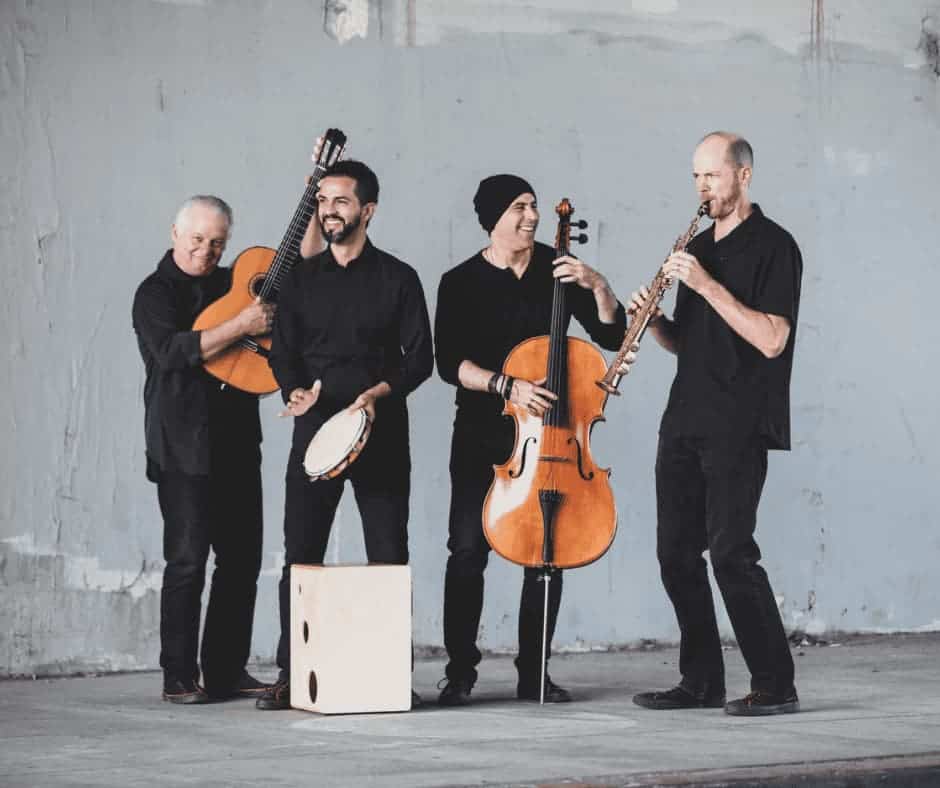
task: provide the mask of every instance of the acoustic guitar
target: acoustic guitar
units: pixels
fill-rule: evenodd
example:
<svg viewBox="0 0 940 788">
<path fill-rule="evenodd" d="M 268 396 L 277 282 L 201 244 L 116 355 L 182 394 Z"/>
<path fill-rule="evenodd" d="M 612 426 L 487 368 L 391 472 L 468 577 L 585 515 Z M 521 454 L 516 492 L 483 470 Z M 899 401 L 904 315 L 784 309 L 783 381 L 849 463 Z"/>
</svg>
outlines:
<svg viewBox="0 0 940 788">
<path fill-rule="evenodd" d="M 279 286 L 297 259 L 300 243 L 317 208 L 316 197 L 319 181 L 342 154 L 346 141 L 345 133 L 337 129 L 329 129 L 324 136 L 324 142 L 313 173 L 280 245 L 277 250 L 261 246 L 250 247 L 239 254 L 232 266 L 232 282 L 229 292 L 209 305 L 196 319 L 192 329 L 202 330 L 214 327 L 234 317 L 258 297 L 265 302 L 276 302 Z M 272 338 L 265 336 L 243 337 L 221 353 L 204 363 L 205 370 L 224 383 L 253 394 L 267 394 L 276 391 L 278 386 L 267 362 Z"/>
</svg>

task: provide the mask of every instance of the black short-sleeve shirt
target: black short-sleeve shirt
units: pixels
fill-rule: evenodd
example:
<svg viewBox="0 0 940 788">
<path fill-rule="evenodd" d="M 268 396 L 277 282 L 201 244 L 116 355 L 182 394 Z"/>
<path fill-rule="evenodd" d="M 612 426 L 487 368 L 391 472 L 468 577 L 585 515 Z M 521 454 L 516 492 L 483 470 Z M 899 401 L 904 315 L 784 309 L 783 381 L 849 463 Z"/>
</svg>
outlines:
<svg viewBox="0 0 940 788">
<path fill-rule="evenodd" d="M 698 436 L 755 437 L 770 449 L 790 449 L 789 389 L 799 306 L 802 266 L 800 250 L 790 234 L 764 215 L 756 203 L 747 219 L 717 243 L 714 239 L 714 225 L 696 236 L 687 248 L 710 274 L 744 305 L 759 311 L 788 318 L 791 328 L 785 349 L 777 358 L 769 359 L 730 328 L 706 300 L 680 282 L 678 290 L 674 318 L 678 332 L 677 371 L 661 426 L 661 433 L 670 436 Z"/>
</svg>

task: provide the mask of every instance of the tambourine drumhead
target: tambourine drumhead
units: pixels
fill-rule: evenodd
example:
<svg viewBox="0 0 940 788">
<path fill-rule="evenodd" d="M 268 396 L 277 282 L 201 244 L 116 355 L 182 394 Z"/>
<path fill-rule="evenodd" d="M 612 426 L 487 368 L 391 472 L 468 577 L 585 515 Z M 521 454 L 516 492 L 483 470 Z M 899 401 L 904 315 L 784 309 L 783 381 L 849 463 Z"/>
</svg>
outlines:
<svg viewBox="0 0 940 788">
<path fill-rule="evenodd" d="M 314 479 L 328 478 L 337 474 L 357 457 L 366 441 L 370 427 L 368 416 L 362 408 L 353 411 L 345 410 L 339 412 L 325 422 L 310 441 L 304 457 L 304 467 L 307 475 Z"/>
</svg>

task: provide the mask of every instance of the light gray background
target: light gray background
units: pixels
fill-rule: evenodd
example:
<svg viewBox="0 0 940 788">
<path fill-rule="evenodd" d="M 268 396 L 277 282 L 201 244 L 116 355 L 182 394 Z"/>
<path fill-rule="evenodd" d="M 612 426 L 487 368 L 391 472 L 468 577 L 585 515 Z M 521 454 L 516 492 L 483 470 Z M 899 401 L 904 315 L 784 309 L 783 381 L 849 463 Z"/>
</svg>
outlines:
<svg viewBox="0 0 940 788">
<path fill-rule="evenodd" d="M 350 134 L 350 155 L 370 162 L 382 181 L 372 240 L 418 268 L 433 313 L 438 277 L 485 244 L 470 201 L 481 176 L 514 171 L 533 181 L 544 209 L 540 240 L 551 242 L 554 202 L 567 195 L 592 226 L 582 256 L 606 274 L 621 297 L 648 281 L 695 210 L 690 158 L 698 137 L 715 127 L 742 131 L 756 148 L 752 196 L 798 239 L 804 254 L 803 297 L 793 380 L 793 452 L 772 454 L 758 535 L 787 626 L 816 633 L 940 629 L 936 343 L 938 127 L 937 1 L 884 3 L 876 0 L 775 1 L 611 0 L 584 4 L 569 0 L 434 0 L 0 1 L 0 254 L 4 291 L 0 315 L 4 372 L 0 386 L 0 675 L 154 667 L 158 652 L 161 527 L 154 487 L 144 479 L 142 368 L 130 322 L 131 295 L 169 245 L 169 229 L 177 203 L 193 192 L 216 192 L 234 205 L 236 220 L 225 263 L 251 244 L 277 246 L 300 196 L 312 141 L 328 125 Z M 674 618 L 659 581 L 654 552 L 653 460 L 659 419 L 675 363 L 650 340 L 593 438 L 595 457 L 612 468 L 621 529 L 607 557 L 568 575 L 557 637 L 558 647 L 583 649 L 678 638 Z M 416 644 L 440 645 L 453 390 L 435 376 L 412 396 L 413 491 L 411 524 Z M 264 399 L 265 548 L 252 654 L 271 659 L 276 635 L 276 581 L 282 561 L 281 509 L 290 424 L 277 418 L 278 398 Z M 521 570 L 494 557 L 489 568 L 481 644 L 496 650 L 513 648 Z M 329 561 L 364 560 L 358 513 L 347 494 L 329 548 Z"/>
</svg>

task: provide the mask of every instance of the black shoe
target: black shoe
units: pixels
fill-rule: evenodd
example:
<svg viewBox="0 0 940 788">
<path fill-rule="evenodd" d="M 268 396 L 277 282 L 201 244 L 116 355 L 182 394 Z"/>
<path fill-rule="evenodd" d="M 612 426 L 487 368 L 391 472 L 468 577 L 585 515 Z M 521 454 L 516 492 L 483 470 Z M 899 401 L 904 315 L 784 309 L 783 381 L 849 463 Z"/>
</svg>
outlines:
<svg viewBox="0 0 940 788">
<path fill-rule="evenodd" d="M 273 685 L 264 683 L 253 677 L 244 670 L 241 676 L 233 686 L 226 685 L 222 691 L 207 681 L 206 688 L 211 700 L 226 700 L 236 698 L 257 698 L 269 689 Z"/>
<path fill-rule="evenodd" d="M 290 701 L 290 685 L 289 680 L 283 679 L 279 679 L 258 697 L 256 703 L 256 708 L 263 710 L 285 710 L 291 708 Z"/>
<path fill-rule="evenodd" d="M 419 694 L 413 690 L 411 692 L 411 709 L 413 710 L 418 708 L 424 704 Z"/>
<path fill-rule="evenodd" d="M 779 695 L 758 691 L 753 691 L 743 698 L 728 702 L 724 708 L 727 714 L 737 716 L 764 716 L 799 712 L 799 701 L 795 688 L 785 695 Z"/>
<path fill-rule="evenodd" d="M 440 693 L 438 700 L 438 705 L 450 707 L 468 706 L 471 702 L 470 696 L 474 681 L 466 679 L 445 679 L 446 683 Z"/>
<path fill-rule="evenodd" d="M 641 693 L 634 696 L 632 701 L 637 705 L 648 709 L 659 710 L 670 710 L 700 708 L 722 708 L 726 702 L 724 692 L 710 692 L 701 696 L 691 693 L 679 685 L 667 691 L 654 691 Z"/>
<path fill-rule="evenodd" d="M 165 676 L 162 694 L 163 700 L 171 703 L 189 705 L 210 703 L 210 699 L 206 692 L 193 680 L 181 680 Z"/>
<path fill-rule="evenodd" d="M 234 695 L 238 697 L 257 698 L 272 688 L 274 684 L 265 683 L 253 677 L 246 671 L 244 671 L 234 690 Z"/>
<path fill-rule="evenodd" d="M 550 678 L 546 676 L 545 684 L 544 699 L 544 703 L 564 703 L 572 701 L 572 697 L 569 691 L 554 683 Z M 537 701 L 541 700 L 540 688 L 537 681 L 534 683 L 520 681 L 517 686 L 517 699 L 522 700 Z"/>
</svg>

